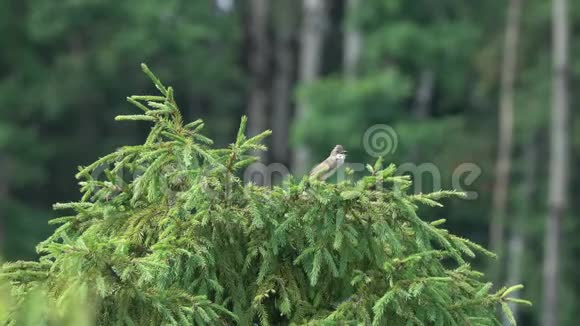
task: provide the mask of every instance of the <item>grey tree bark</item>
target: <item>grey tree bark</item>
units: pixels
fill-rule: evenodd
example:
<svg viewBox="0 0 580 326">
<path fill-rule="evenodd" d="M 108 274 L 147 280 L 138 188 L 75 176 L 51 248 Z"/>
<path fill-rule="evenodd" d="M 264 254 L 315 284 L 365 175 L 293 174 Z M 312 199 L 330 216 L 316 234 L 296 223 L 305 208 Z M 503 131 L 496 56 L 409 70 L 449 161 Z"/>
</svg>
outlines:
<svg viewBox="0 0 580 326">
<path fill-rule="evenodd" d="M 268 36 L 269 8 L 270 1 L 266 0 L 249 0 L 249 65 L 251 74 L 253 79 L 247 108 L 248 122 L 247 132 L 249 136 L 255 136 L 268 128 L 268 108 L 269 102 L 268 98 L 269 90 L 268 86 L 269 64 L 269 55 L 270 47 Z M 262 181 L 260 178 L 254 178 L 254 182 L 258 184 L 263 184 L 265 171 L 260 166 L 254 175 L 263 175 Z M 255 154 L 260 156 L 261 160 L 265 163 L 266 155 L 262 152 Z"/>
<path fill-rule="evenodd" d="M 568 17 L 569 9 L 567 0 L 552 0 L 552 44 L 553 50 L 551 127 L 549 171 L 549 192 L 548 205 L 549 213 L 545 233 L 543 276 L 543 325 L 548 326 L 557 325 L 559 320 L 560 251 L 562 240 L 562 221 L 566 212 L 568 197 L 569 156 L 569 92 L 568 88 L 569 60 L 569 22 Z"/>
<path fill-rule="evenodd" d="M 515 219 L 511 225 L 510 237 L 508 243 L 507 278 L 506 284 L 513 285 L 522 283 L 522 269 L 525 245 L 526 243 L 526 234 L 525 232 L 527 219 L 535 212 L 534 205 L 534 195 L 537 185 L 536 181 L 537 177 L 536 173 L 537 169 L 536 163 L 538 159 L 538 155 L 536 137 L 536 130 L 531 132 L 530 139 L 525 143 L 522 163 L 523 165 L 523 172 L 521 188 L 517 191 L 519 204 L 516 210 Z M 518 309 L 520 308 L 518 304 L 510 303 L 510 307 L 516 320 L 518 320 Z M 503 324 L 507 326 L 511 325 L 509 321 L 504 315 Z M 520 293 L 515 293 L 513 297 L 517 297 Z"/>
<path fill-rule="evenodd" d="M 435 75 L 432 69 L 426 67 L 421 73 L 418 84 L 415 96 L 415 102 L 413 110 L 414 115 L 417 120 L 423 120 L 427 118 L 430 114 L 431 110 L 431 105 L 433 96 L 433 92 L 435 83 Z"/>
<path fill-rule="evenodd" d="M 514 81 L 516 76 L 517 62 L 517 54 L 520 30 L 521 0 L 509 0 L 504 43 L 501 77 L 499 108 L 499 122 L 498 147 L 495 182 L 493 192 L 493 203 L 489 234 L 490 238 L 489 242 L 491 250 L 497 254 L 501 261 L 503 257 L 504 238 L 505 228 L 505 217 L 508 206 L 512 145 L 513 141 Z M 503 265 L 494 263 L 490 269 L 490 279 L 498 284 L 501 273 L 498 266 Z"/>
<path fill-rule="evenodd" d="M 311 83 L 319 78 L 321 67 L 321 62 L 323 50 L 324 37 L 328 22 L 327 4 L 325 0 L 302 0 L 302 26 L 300 38 L 300 46 L 298 78 L 300 83 L 303 85 Z M 292 163 L 292 167 L 295 174 L 301 174 L 307 172 L 310 159 L 310 155 L 308 145 L 304 145 L 299 147 L 294 151 Z M 305 118 L 308 113 L 306 103 L 299 103 L 296 110 L 295 119 L 299 121 Z"/>
<path fill-rule="evenodd" d="M 292 44 L 295 37 L 294 31 L 297 24 L 297 9 L 295 1 L 274 1 L 273 15 L 275 24 L 274 56 L 275 66 L 273 90 L 273 110 L 271 120 L 273 133 L 271 137 L 272 142 L 271 151 L 274 163 L 290 164 L 289 133 L 289 128 L 291 121 L 292 95 L 293 73 L 295 66 L 295 60 L 292 49 Z"/>
<path fill-rule="evenodd" d="M 345 9 L 346 20 L 344 32 L 343 68 L 345 78 L 350 79 L 356 78 L 362 49 L 362 36 L 356 24 L 355 18 L 362 0 L 347 0 L 345 3 L 346 8 Z"/>
</svg>

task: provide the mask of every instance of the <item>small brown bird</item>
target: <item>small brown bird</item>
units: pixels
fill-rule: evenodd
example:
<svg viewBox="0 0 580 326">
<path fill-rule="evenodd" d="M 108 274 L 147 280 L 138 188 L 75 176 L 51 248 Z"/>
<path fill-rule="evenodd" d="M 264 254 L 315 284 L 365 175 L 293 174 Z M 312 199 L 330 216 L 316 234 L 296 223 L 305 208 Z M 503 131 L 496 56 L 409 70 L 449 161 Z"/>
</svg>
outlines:
<svg viewBox="0 0 580 326">
<path fill-rule="evenodd" d="M 343 149 L 342 145 L 336 145 L 332 151 L 331 150 L 330 156 L 311 170 L 310 175 L 311 178 L 315 178 L 319 180 L 325 180 L 334 174 L 339 167 L 343 165 L 345 160 L 347 151 Z"/>
</svg>

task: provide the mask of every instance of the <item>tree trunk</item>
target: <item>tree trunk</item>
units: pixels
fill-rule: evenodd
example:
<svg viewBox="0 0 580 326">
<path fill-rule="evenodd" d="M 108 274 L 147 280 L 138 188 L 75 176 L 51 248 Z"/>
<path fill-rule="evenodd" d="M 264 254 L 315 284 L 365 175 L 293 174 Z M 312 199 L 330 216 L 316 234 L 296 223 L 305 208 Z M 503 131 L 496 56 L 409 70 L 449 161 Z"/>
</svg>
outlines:
<svg viewBox="0 0 580 326">
<path fill-rule="evenodd" d="M 491 220 L 489 233 L 491 250 L 497 254 L 501 262 L 503 258 L 504 234 L 505 215 L 507 210 L 509 195 L 509 186 L 513 132 L 514 90 L 514 83 L 516 72 L 521 10 L 521 0 L 510 0 L 508 10 L 506 25 L 506 31 L 504 43 L 499 110 L 499 120 L 498 151 L 496 165 L 496 175 L 493 193 L 493 203 Z M 494 262 L 490 270 L 490 274 L 491 280 L 499 284 L 501 273 L 499 267 L 503 264 Z"/>
<path fill-rule="evenodd" d="M 414 104 L 412 108 L 412 114 L 418 123 L 424 122 L 431 114 L 431 106 L 435 79 L 433 70 L 429 68 L 423 68 L 420 74 L 415 95 Z M 415 162 L 419 162 L 422 160 L 421 155 L 421 144 L 415 142 L 411 148 L 409 158 Z M 419 191 L 424 191 L 427 189 L 416 189 Z"/>
<path fill-rule="evenodd" d="M 536 135 L 534 130 L 529 140 L 525 145 L 523 163 L 523 182 L 521 187 L 521 191 L 518 192 L 521 196 L 518 201 L 519 205 L 511 230 L 511 236 L 508 242 L 507 281 L 508 285 L 522 284 L 522 270 L 524 251 L 526 236 L 525 232 L 527 219 L 534 213 L 534 194 L 536 187 L 536 163 L 538 158 L 537 145 L 535 141 Z M 517 321 L 519 304 L 510 303 L 510 307 Z M 507 326 L 511 325 L 509 321 L 504 315 L 503 324 Z M 513 295 L 517 297 L 519 293 Z"/>
<path fill-rule="evenodd" d="M 543 302 L 543 325 L 550 326 L 558 324 L 559 310 L 559 273 L 561 238 L 561 226 L 567 207 L 569 166 L 569 128 L 568 124 L 569 116 L 568 79 L 569 61 L 569 42 L 568 5 L 567 0 L 554 0 L 552 16 L 553 67 L 551 124 L 550 155 L 548 216 L 545 236 Z"/>
<path fill-rule="evenodd" d="M 233 0 L 214 0 L 214 4 L 216 8 L 217 9 L 222 12 L 227 13 L 233 10 L 235 5 Z"/>
<path fill-rule="evenodd" d="M 355 20 L 361 1 L 362 0 L 345 0 L 346 10 L 345 9 L 346 20 L 344 34 L 343 66 L 345 78 L 352 79 L 356 77 L 362 49 L 362 37 Z"/>
<path fill-rule="evenodd" d="M 249 137 L 254 136 L 268 129 L 268 98 L 269 48 L 268 32 L 269 0 L 249 0 L 249 17 L 248 21 L 249 25 L 249 61 L 250 71 L 252 78 L 252 83 L 247 110 L 248 120 L 248 125 L 247 132 Z M 264 152 L 254 153 L 259 156 L 264 163 L 266 158 Z M 258 184 L 263 184 L 263 179 L 256 178 L 254 181 Z M 257 174 L 264 176 L 263 171 L 256 171 Z"/>
<path fill-rule="evenodd" d="M 302 85 L 309 84 L 318 79 L 321 68 L 321 62 L 323 51 L 324 36 L 328 18 L 326 0 L 302 0 L 302 15 L 303 19 L 300 40 L 300 63 L 298 80 Z M 307 171 L 310 159 L 309 150 L 307 144 L 297 148 L 294 152 L 292 168 L 295 174 L 301 174 Z M 298 121 L 305 119 L 307 112 L 307 108 L 305 103 L 299 103 L 297 107 L 295 120 Z"/>
<path fill-rule="evenodd" d="M 415 102 L 413 111 L 414 115 L 417 120 L 424 120 L 430 115 L 432 98 L 433 96 L 434 82 L 435 78 L 434 73 L 432 69 L 426 68 L 421 73 L 418 84 L 415 97 Z"/>
<path fill-rule="evenodd" d="M 290 163 L 289 154 L 289 130 L 291 114 L 293 73 L 294 67 L 294 58 L 292 49 L 292 45 L 296 23 L 296 3 L 292 1 L 278 1 L 274 10 L 275 30 L 275 47 L 274 51 L 275 59 L 275 71 L 273 91 L 273 112 L 271 121 L 273 133 L 271 138 L 272 142 L 271 151 L 274 162 L 286 165 Z"/>
</svg>

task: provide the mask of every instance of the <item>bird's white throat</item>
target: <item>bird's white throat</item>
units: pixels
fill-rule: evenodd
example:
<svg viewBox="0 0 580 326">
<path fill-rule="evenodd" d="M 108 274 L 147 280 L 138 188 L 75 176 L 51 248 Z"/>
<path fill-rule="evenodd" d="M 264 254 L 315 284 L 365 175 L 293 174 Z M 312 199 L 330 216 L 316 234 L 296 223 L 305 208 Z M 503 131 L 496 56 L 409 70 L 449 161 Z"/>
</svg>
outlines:
<svg viewBox="0 0 580 326">
<path fill-rule="evenodd" d="M 341 153 L 336 155 L 336 158 L 338 165 L 342 165 L 344 163 L 346 155 Z"/>
</svg>

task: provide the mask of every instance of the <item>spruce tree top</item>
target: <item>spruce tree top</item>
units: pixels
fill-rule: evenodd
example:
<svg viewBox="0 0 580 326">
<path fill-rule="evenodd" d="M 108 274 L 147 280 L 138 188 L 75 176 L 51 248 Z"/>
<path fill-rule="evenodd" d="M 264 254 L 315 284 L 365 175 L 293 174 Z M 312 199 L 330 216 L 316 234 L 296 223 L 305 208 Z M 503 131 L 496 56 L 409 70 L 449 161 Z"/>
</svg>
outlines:
<svg viewBox="0 0 580 326">
<path fill-rule="evenodd" d="M 137 115 L 118 116 L 115 120 L 138 120 L 154 124 L 143 145 L 123 147 L 78 170 L 82 199 L 77 202 L 54 204 L 55 209 L 69 211 L 68 215 L 50 221 L 61 226 L 48 239 L 38 245 L 40 261 L 7 263 L 2 268 L 0 276 L 8 281 L 15 304 L 0 317 L 11 324 L 20 324 L 33 314 L 37 320 L 59 324 L 70 322 L 73 308 L 82 301 L 84 322 L 102 325 L 287 325 L 495 325 L 497 306 L 513 321 L 507 302 L 529 303 L 508 296 L 517 286 L 490 293 L 491 284 L 482 280 L 482 274 L 472 269 L 466 261 L 477 253 L 493 255 L 477 244 L 452 234 L 441 227 L 445 220 L 426 222 L 416 215 L 417 204 L 439 206 L 438 199 L 461 193 L 443 191 L 412 196 L 405 191 L 411 183 L 407 177 L 396 175 L 394 165 L 383 168 L 380 160 L 368 169 L 370 174 L 355 182 L 350 180 L 334 184 L 304 179 L 298 182 L 290 178 L 284 185 L 267 188 L 243 183 L 237 175 L 258 159 L 249 153 L 266 148 L 259 142 L 270 134 L 269 130 L 250 139 L 245 136 L 246 120 L 244 116 L 235 141 L 226 148 L 214 149 L 211 140 L 201 134 L 203 121 L 184 123 L 174 98 L 173 88 L 165 86 L 144 64 L 142 68 L 162 94 L 157 96 L 132 96 L 127 99 L 143 112 Z M 30 309 L 31 296 L 43 297 L 42 308 Z"/>
</svg>

